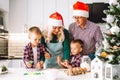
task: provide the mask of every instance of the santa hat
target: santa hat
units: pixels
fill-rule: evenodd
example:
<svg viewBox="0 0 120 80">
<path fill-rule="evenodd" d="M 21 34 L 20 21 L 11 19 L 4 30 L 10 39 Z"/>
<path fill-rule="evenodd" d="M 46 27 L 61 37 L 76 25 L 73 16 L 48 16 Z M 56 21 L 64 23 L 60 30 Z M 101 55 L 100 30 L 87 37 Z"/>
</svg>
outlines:
<svg viewBox="0 0 120 80">
<path fill-rule="evenodd" d="M 52 14 L 49 16 L 48 23 L 48 25 L 53 26 L 64 26 L 63 18 L 62 17 L 60 13 L 56 12 Z"/>
<path fill-rule="evenodd" d="M 73 16 L 78 16 L 89 17 L 89 9 L 88 5 L 82 2 L 77 1 L 73 6 Z"/>
</svg>

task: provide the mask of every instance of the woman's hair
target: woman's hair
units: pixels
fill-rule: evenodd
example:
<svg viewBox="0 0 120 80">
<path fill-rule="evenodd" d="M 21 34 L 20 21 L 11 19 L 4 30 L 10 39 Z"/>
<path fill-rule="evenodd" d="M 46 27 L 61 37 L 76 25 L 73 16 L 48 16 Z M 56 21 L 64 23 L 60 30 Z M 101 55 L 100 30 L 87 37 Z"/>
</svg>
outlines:
<svg viewBox="0 0 120 80">
<path fill-rule="evenodd" d="M 82 40 L 78 39 L 74 40 L 73 39 L 70 43 L 70 44 L 73 43 L 78 43 L 83 49 L 84 44 Z"/>
<path fill-rule="evenodd" d="M 53 33 L 52 35 L 53 27 L 51 26 L 47 28 L 44 32 L 44 33 L 45 42 L 50 42 L 53 38 Z M 57 35 L 57 41 L 59 42 L 63 42 L 65 38 L 64 31 L 63 33 L 63 28 L 61 26 L 60 31 Z"/>
<path fill-rule="evenodd" d="M 42 37 L 42 32 L 41 31 L 38 27 L 34 26 L 33 26 L 29 28 L 29 34 L 28 34 L 30 37 L 30 33 L 36 33 L 34 34 L 41 35 Z"/>
</svg>

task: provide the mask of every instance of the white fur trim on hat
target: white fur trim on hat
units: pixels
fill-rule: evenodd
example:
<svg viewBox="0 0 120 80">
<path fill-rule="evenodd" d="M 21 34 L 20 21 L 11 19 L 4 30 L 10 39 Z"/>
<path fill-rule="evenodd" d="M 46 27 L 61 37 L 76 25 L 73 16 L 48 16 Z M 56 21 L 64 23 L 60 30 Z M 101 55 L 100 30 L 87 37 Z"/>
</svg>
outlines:
<svg viewBox="0 0 120 80">
<path fill-rule="evenodd" d="M 64 26 L 62 24 L 62 20 L 58 20 L 50 18 L 48 20 L 48 25 L 53 26 Z"/>
<path fill-rule="evenodd" d="M 80 10 L 74 10 L 73 12 L 73 16 L 80 16 L 87 17 L 88 19 L 89 16 L 89 12 L 88 11 Z"/>
</svg>

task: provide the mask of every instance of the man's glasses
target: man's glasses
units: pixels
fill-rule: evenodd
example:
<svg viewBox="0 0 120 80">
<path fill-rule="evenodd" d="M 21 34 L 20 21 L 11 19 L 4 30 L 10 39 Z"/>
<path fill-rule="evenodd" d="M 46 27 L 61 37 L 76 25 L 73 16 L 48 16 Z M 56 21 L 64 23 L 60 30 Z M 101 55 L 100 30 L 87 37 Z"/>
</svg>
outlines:
<svg viewBox="0 0 120 80">
<path fill-rule="evenodd" d="M 73 16 L 73 20 L 74 18 L 75 20 L 83 18 L 82 16 Z"/>
</svg>

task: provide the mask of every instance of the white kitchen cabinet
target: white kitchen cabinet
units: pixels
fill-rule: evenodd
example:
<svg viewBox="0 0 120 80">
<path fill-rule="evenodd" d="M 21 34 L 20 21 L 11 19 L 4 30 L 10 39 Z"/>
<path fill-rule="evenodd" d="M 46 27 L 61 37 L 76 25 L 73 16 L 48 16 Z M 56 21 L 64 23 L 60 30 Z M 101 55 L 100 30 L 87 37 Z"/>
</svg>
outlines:
<svg viewBox="0 0 120 80">
<path fill-rule="evenodd" d="M 21 68 L 25 67 L 25 66 L 22 59 L 11 59 L 7 60 L 0 60 L 0 66 L 5 65 L 6 67 L 13 68 Z"/>
<path fill-rule="evenodd" d="M 10 61 L 11 60 L 0 60 L 0 66 L 4 65 L 8 67 L 8 65 Z"/>
<path fill-rule="evenodd" d="M 8 67 L 13 68 L 20 68 L 24 67 L 24 64 L 22 59 L 13 59 L 9 61 L 8 66 Z"/>
</svg>

